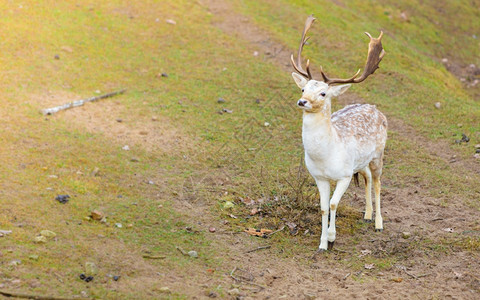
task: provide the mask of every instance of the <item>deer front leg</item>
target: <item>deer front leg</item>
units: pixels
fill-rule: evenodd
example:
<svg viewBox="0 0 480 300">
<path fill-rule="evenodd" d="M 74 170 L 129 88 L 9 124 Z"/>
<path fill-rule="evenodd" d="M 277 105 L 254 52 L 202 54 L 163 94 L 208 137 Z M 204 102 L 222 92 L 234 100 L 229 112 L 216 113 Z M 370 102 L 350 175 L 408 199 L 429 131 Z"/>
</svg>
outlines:
<svg viewBox="0 0 480 300">
<path fill-rule="evenodd" d="M 365 177 L 366 185 L 365 183 L 366 203 L 365 212 L 364 216 L 364 220 L 367 222 L 372 222 L 373 209 L 372 200 L 371 189 L 372 191 L 372 175 L 369 167 L 367 166 L 362 172 L 361 174 Z"/>
<path fill-rule="evenodd" d="M 321 211 L 322 223 L 322 231 L 320 240 L 319 251 L 323 251 L 327 250 L 328 243 L 327 242 L 328 219 L 329 209 L 330 189 L 330 185 L 329 181 L 323 181 L 317 180 L 316 182 L 319 190 L 320 198 Z"/>
<path fill-rule="evenodd" d="M 335 189 L 334 193 L 330 202 L 330 225 L 328 229 L 328 244 L 332 247 L 335 240 L 336 234 L 335 221 L 336 215 L 336 211 L 340 200 L 343 195 L 347 189 L 350 183 L 352 177 L 347 177 L 349 178 L 344 178 L 338 181 Z"/>
</svg>

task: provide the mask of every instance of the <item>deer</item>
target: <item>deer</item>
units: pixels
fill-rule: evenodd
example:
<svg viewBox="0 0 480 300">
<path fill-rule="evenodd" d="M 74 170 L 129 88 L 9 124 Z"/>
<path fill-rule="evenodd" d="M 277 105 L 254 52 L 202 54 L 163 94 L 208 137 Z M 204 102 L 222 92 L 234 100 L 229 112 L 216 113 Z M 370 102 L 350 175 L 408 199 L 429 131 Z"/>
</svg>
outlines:
<svg viewBox="0 0 480 300">
<path fill-rule="evenodd" d="M 372 222 L 373 209 L 372 204 L 372 181 L 374 186 L 375 208 L 375 231 L 383 231 L 383 222 L 380 205 L 381 178 L 382 172 L 384 151 L 387 138 L 387 119 L 374 105 L 366 104 L 357 104 L 349 105 L 331 114 L 331 99 L 343 93 L 353 84 L 362 82 L 379 68 L 379 64 L 385 54 L 381 41 L 383 32 L 376 38 L 365 32 L 370 39 L 366 63 L 362 75 L 359 69 L 352 77 L 345 79 L 329 78 L 320 66 L 321 80 L 313 80 L 310 68 L 310 60 L 307 60 L 305 70 L 301 64 L 302 60 L 301 55 L 304 46 L 310 38 L 305 36 L 316 19 L 311 15 L 306 20 L 301 39 L 296 61 L 292 53 L 291 62 L 294 69 L 292 76 L 296 84 L 302 90 L 302 97 L 297 101 L 297 105 L 303 112 L 302 139 L 305 155 L 305 166 L 315 181 L 320 195 L 321 220 L 322 226 L 320 243 L 316 253 L 332 250 L 336 237 L 336 229 L 335 222 L 338 205 L 353 177 L 358 183 L 358 173 L 364 177 L 365 183 L 366 204 L 363 219 L 367 222 Z M 330 181 L 336 184 L 332 197 L 330 199 Z"/>
</svg>

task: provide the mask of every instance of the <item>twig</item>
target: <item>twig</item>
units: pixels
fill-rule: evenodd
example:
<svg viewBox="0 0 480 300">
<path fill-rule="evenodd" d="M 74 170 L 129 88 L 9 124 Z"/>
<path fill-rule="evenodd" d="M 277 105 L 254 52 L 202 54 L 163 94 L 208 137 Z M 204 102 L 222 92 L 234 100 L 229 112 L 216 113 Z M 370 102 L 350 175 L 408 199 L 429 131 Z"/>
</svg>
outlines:
<svg viewBox="0 0 480 300">
<path fill-rule="evenodd" d="M 268 249 L 272 247 L 269 245 L 265 245 L 267 246 L 260 246 L 256 248 L 245 252 L 245 253 L 249 253 L 264 249 Z"/>
<path fill-rule="evenodd" d="M 436 221 L 445 220 L 443 218 L 437 217 L 439 218 L 435 218 L 431 220 L 432 222 Z"/>
<path fill-rule="evenodd" d="M 266 287 L 249 281 L 244 279 L 238 278 L 233 275 L 237 269 L 237 267 L 234 267 L 230 274 L 230 277 L 236 281 L 246 283 L 257 287 L 260 288 L 260 291 L 264 289 L 266 289 Z"/>
<path fill-rule="evenodd" d="M 277 233 L 284 230 L 285 226 L 284 224 L 280 229 L 277 230 L 272 232 L 273 233 L 268 234 L 267 237 L 269 237 L 275 234 L 276 233 Z"/>
<path fill-rule="evenodd" d="M 122 89 L 122 90 L 102 95 L 79 100 L 75 101 L 51 108 L 43 109 L 42 112 L 43 115 L 50 115 L 60 111 L 79 106 L 81 106 L 88 102 L 91 102 L 106 98 L 112 97 L 117 95 L 122 94 L 126 91 L 126 89 Z"/>
<path fill-rule="evenodd" d="M 36 295 L 28 294 L 16 293 L 12 292 L 0 291 L 0 295 L 7 297 L 11 297 L 27 299 L 40 300 L 72 300 L 77 299 L 75 300 L 82 299 L 88 299 L 86 298 L 72 298 L 58 297 L 48 296 Z"/>
<path fill-rule="evenodd" d="M 167 257 L 165 256 L 160 256 L 148 255 L 146 254 L 141 256 L 144 258 L 149 259 L 164 259 Z M 185 255 L 183 252 L 181 253 Z"/>
<path fill-rule="evenodd" d="M 60 275 L 54 272 L 53 273 L 58 280 L 62 283 L 63 283 L 63 281 Z"/>
<path fill-rule="evenodd" d="M 175 246 L 176 249 L 182 253 L 182 255 L 186 256 L 189 254 L 185 252 L 181 247 L 177 246 Z"/>
<path fill-rule="evenodd" d="M 346 280 L 351 274 L 352 273 L 349 273 L 345 275 L 342 280 Z"/>
</svg>

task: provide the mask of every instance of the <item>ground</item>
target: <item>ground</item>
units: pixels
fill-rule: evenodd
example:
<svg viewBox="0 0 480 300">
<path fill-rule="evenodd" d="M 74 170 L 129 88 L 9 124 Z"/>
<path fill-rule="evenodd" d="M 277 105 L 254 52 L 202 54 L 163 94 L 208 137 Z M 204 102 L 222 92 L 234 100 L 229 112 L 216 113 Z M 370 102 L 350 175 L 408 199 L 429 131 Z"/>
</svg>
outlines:
<svg viewBox="0 0 480 300">
<path fill-rule="evenodd" d="M 477 65 L 479 4 L 463 0 L 456 3 L 372 1 L 368 7 L 357 1 L 325 1 L 320 4 L 309 1 L 144 1 L 138 5 L 117 0 L 99 4 L 94 1 L 78 4 L 47 2 L 1 4 L 0 22 L 7 30 L 0 46 L 2 71 L 0 173 L 0 229 L 12 232 L 1 237 L 0 292 L 70 298 L 135 299 L 168 298 L 204 298 L 319 299 L 340 296 L 363 299 L 404 298 L 475 298 L 480 289 L 479 262 L 480 159 L 475 157 L 475 145 L 480 143 Z M 318 194 L 302 163 L 301 113 L 293 107 L 300 94 L 290 76 L 289 55 L 296 49 L 305 17 L 312 12 L 317 17 L 305 55 L 310 58 L 316 75 L 321 64 L 331 74 L 347 75 L 363 61 L 367 42 L 361 32 L 384 30 L 385 57 L 379 70 L 365 82 L 352 88 L 334 103 L 334 110 L 352 103 L 373 103 L 388 117 L 389 127 L 382 189 L 384 232 L 375 232 L 373 225 L 362 221 L 364 187 L 351 186 L 340 203 L 335 250 L 312 258 L 319 242 Z M 125 88 L 127 93 L 48 116 L 40 115 L 40 109 Z M 266 228 L 276 232 L 265 240 L 243 232 L 245 227 Z M 33 241 L 45 229 L 57 233 L 43 244 Z M 106 215 L 106 223 L 88 217 L 94 209 Z M 60 193 L 72 196 L 65 205 L 54 199 Z M 94 276 L 89 283 L 79 278 L 81 273 Z M 452 20 L 450 14 L 461 13 L 465 18 Z M 191 250 L 198 252 L 198 259 L 187 254 Z M 94 263 L 97 270 L 89 270 L 86 263 Z M 470 142 L 459 142 L 464 132 Z M 452 51 L 451 45 L 465 45 Z"/>
</svg>

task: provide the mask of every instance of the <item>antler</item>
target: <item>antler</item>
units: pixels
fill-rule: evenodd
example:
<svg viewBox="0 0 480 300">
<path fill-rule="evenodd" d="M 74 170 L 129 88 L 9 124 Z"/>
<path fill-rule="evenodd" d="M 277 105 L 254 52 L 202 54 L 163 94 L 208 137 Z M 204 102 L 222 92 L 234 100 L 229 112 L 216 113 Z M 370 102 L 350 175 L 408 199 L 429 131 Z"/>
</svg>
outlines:
<svg viewBox="0 0 480 300">
<path fill-rule="evenodd" d="M 298 51 L 297 57 L 297 61 L 295 64 L 294 58 L 292 53 L 291 58 L 291 62 L 293 67 L 298 73 L 307 78 L 310 80 L 312 77 L 309 67 L 309 60 L 307 60 L 306 67 L 306 71 L 302 68 L 301 63 L 301 53 L 305 44 L 308 41 L 309 37 L 306 37 L 306 34 L 308 30 L 309 30 L 316 18 L 313 17 L 313 15 L 309 15 L 305 23 L 305 26 L 302 35 L 302 37 Z"/>
<path fill-rule="evenodd" d="M 359 78 L 360 68 L 356 74 L 351 77 L 347 79 L 332 79 L 327 77 L 322 68 L 321 69 L 321 74 L 325 83 L 329 84 L 348 83 L 359 83 L 365 80 L 367 77 L 375 72 L 375 70 L 379 68 L 379 64 L 386 52 L 384 50 L 381 43 L 381 39 L 383 35 L 383 31 L 381 31 L 378 38 L 374 38 L 367 32 L 364 33 L 370 38 L 369 46 L 365 68 L 363 72 Z"/>
</svg>

